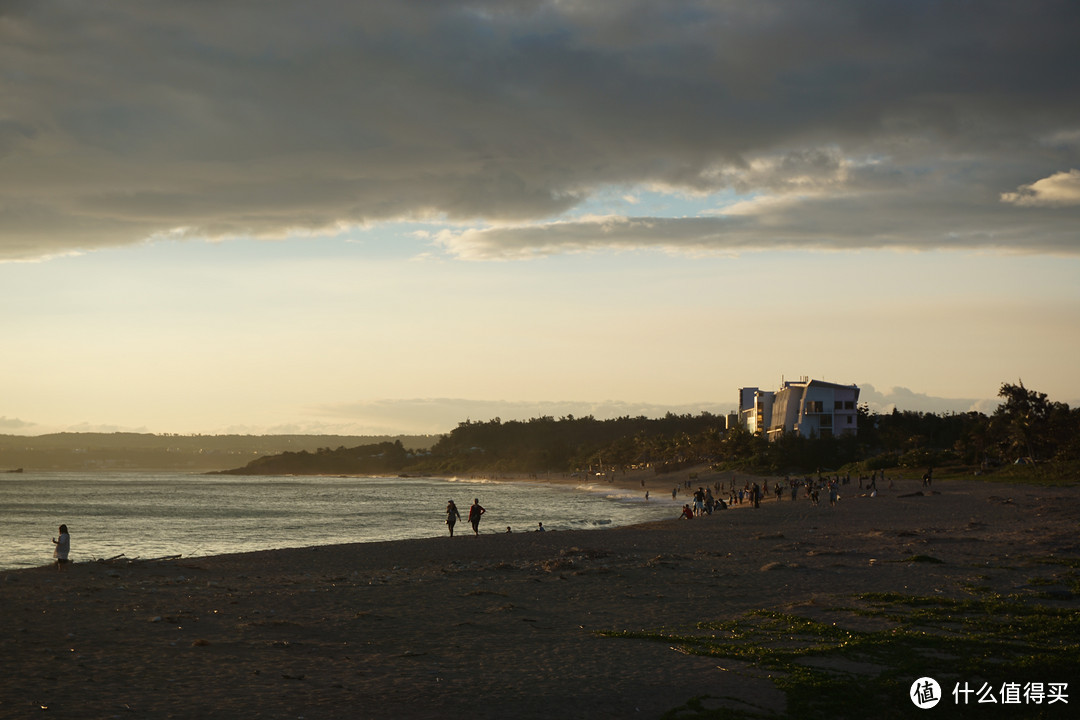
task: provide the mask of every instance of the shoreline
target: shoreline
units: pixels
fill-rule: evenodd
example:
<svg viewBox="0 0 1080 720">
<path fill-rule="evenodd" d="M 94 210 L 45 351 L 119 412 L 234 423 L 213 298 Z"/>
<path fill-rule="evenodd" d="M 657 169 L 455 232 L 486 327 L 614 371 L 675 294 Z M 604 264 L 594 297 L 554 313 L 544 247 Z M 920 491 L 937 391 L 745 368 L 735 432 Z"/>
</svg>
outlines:
<svg viewBox="0 0 1080 720">
<path fill-rule="evenodd" d="M 733 706 L 784 710 L 784 696 L 761 673 L 720 671 L 717 659 L 674 652 L 669 643 L 604 637 L 597 632 L 677 630 L 763 608 L 825 617 L 857 593 L 875 591 L 962 597 L 971 583 L 1005 593 L 1028 586 L 1049 556 L 1079 561 L 1080 489 L 1004 485 L 975 480 L 935 481 L 936 496 L 904 497 L 918 482 L 872 498 L 844 495 L 837 506 L 769 500 L 760 509 L 604 529 L 489 534 L 322 546 L 130 563 L 79 563 L 60 573 L 50 566 L 0 572 L 0 612 L 9 628 L 0 637 L 0 715 L 20 716 L 47 707 L 53 717 L 355 718 L 656 717 L 702 694 L 725 699 Z M 909 562 L 918 555 L 941 562 Z"/>
<path fill-rule="evenodd" d="M 323 474 L 319 475 L 284 475 L 252 477 L 253 481 L 275 483 L 281 480 L 287 484 L 295 479 L 336 482 L 338 487 L 362 487 L 367 479 L 409 494 L 408 481 L 420 481 L 425 485 L 440 487 L 454 497 L 467 492 L 470 499 L 473 495 L 472 485 L 482 498 L 485 492 L 496 494 L 495 487 L 518 488 L 513 495 L 528 497 L 533 496 L 529 486 L 536 488 L 542 498 L 553 492 L 556 496 L 575 495 L 598 504 L 606 499 L 614 504 L 606 510 L 598 505 L 592 510 L 569 516 L 543 513 L 543 503 L 535 505 L 539 512 L 511 513 L 514 517 L 498 517 L 517 506 L 510 502 L 496 502 L 493 514 L 489 512 L 481 526 L 481 535 L 501 534 L 508 523 L 515 533 L 536 531 L 536 519 L 543 520 L 548 532 L 562 532 L 572 529 L 607 529 L 678 516 L 677 510 L 671 502 L 641 503 L 637 492 L 620 485 L 590 482 L 588 478 L 573 478 L 567 474 L 535 475 L 416 476 Z M 340 543 L 340 533 L 312 533 L 302 536 L 285 536 L 280 531 L 263 536 L 237 537 L 235 542 L 219 542 L 206 550 L 193 550 L 204 546 L 200 541 L 158 542 L 149 547 L 116 540 L 107 545 L 87 543 L 82 535 L 72 566 L 111 561 L 119 564 L 177 558 L 187 560 L 253 552 L 321 547 Z M 447 535 L 444 512 L 428 502 L 422 506 L 425 517 L 422 522 L 411 522 L 383 533 L 378 531 L 354 532 L 348 543 L 367 544 L 423 539 L 437 539 Z M 0 573 L 51 567 L 49 555 L 38 553 L 35 545 L 33 558 L 24 552 L 10 559 L 19 563 L 0 566 Z M 175 474 L 199 479 L 204 474 L 176 473 L 165 473 L 166 480 Z M 457 531 L 471 533 L 467 522 L 461 522 Z M 235 492 L 244 493 L 242 479 Z M 142 473 L 130 473 L 132 479 L 142 478 Z"/>
<path fill-rule="evenodd" d="M 650 492 L 650 499 L 672 504 L 672 517 L 650 521 L 572 530 L 547 528 L 547 532 L 593 532 L 630 528 L 678 519 L 681 503 L 693 504 L 692 492 L 699 486 L 710 487 L 719 482 L 721 490 L 718 496 L 727 500 L 726 488 L 759 482 L 767 488 L 771 484 L 784 481 L 783 477 L 758 475 L 737 471 L 714 471 L 703 465 L 659 475 L 650 469 L 640 469 L 620 473 L 609 480 L 579 477 L 577 473 L 516 473 L 443 476 L 420 474 L 411 476 L 326 474 L 322 475 L 272 475 L 263 477 L 317 477 L 351 479 L 424 479 L 457 482 L 524 484 L 546 484 L 569 488 L 586 493 L 601 493 L 608 489 L 625 493 L 628 498 Z M 343 544 L 321 542 L 309 545 L 288 546 L 202 555 L 190 555 L 178 553 L 155 557 L 117 555 L 113 557 L 74 560 L 70 565 L 147 563 L 169 560 L 194 561 L 218 557 L 282 551 L 297 551 L 357 545 L 366 546 L 426 540 L 436 541 L 446 536 L 440 531 L 431 534 L 412 538 L 366 540 Z M 900 496 L 901 486 L 907 493 L 921 489 L 921 481 L 911 478 L 888 490 L 889 495 Z M 0 574 L 53 568 L 53 563 L 25 567 L 0 567 Z M 729 505 L 727 510 L 745 510 L 751 503 L 747 501 Z M 841 486 L 841 494 L 850 500 L 856 486 Z M 507 535 L 500 530 L 481 528 L 481 535 Z M 777 502 L 770 493 L 762 501 L 762 508 Z M 535 532 L 535 528 L 526 528 L 509 534 L 525 534 Z M 797 502 L 808 501 L 800 489 Z M 678 489 L 677 499 L 670 498 L 672 488 Z M 789 495 L 785 486 L 783 502 L 788 502 Z M 965 482 L 967 479 L 952 479 L 944 482 Z"/>
<path fill-rule="evenodd" d="M 275 478 L 312 477 L 350 479 L 422 479 L 444 481 L 449 483 L 464 482 L 507 484 L 545 484 L 569 488 L 586 493 L 602 493 L 608 490 L 625 493 L 627 499 L 650 492 L 650 499 L 672 505 L 672 516 L 658 520 L 571 530 L 546 528 L 548 532 L 580 532 L 609 531 L 678 519 L 681 506 L 684 502 L 693 505 L 692 493 L 697 486 L 710 487 L 719 484 L 721 489 L 717 496 L 727 501 L 727 488 L 760 482 L 766 488 L 775 483 L 784 484 L 785 478 L 778 476 L 762 476 L 739 471 L 714 471 L 704 464 L 673 472 L 658 474 L 650 469 L 638 469 L 613 475 L 610 480 L 582 477 L 577 473 L 520 473 L 459 475 L 449 476 L 420 474 L 414 475 L 346 475 L 340 474 L 259 476 Z M 253 553 L 330 548 L 341 544 L 318 542 L 313 544 L 264 548 L 202 555 L 198 554 L 169 553 L 158 557 L 127 556 L 122 554 L 107 558 L 76 559 L 71 565 L 114 563 L 139 563 L 172 560 L 192 561 L 221 556 L 243 555 Z M 893 487 L 882 489 L 882 493 L 901 497 L 913 492 L 921 494 L 921 481 L 913 477 L 905 479 L 900 478 Z M 446 535 L 440 530 L 428 535 L 410 538 L 364 540 L 344 545 L 371 545 L 422 540 L 438 540 Z M 962 482 L 1024 488 L 997 481 L 950 477 L 945 483 Z M 7 572 L 28 571 L 54 567 L 52 562 L 40 565 L 16 567 L 0 567 L 0 576 Z M 843 498 L 866 497 L 857 485 L 839 486 Z M 490 527 L 481 529 L 481 535 L 503 535 L 508 534 Z M 747 500 L 741 503 L 728 505 L 728 510 L 744 510 L 751 503 Z M 761 505 L 765 508 L 777 501 L 768 493 Z M 511 534 L 534 533 L 536 528 L 528 527 Z M 798 502 L 808 501 L 801 489 L 798 494 Z M 673 487 L 679 491 L 676 500 L 669 497 Z M 783 502 L 788 502 L 789 494 L 785 485 Z M 201 476 L 207 473 L 196 472 L 190 474 Z M 821 503 L 827 503 L 823 492 Z"/>
</svg>

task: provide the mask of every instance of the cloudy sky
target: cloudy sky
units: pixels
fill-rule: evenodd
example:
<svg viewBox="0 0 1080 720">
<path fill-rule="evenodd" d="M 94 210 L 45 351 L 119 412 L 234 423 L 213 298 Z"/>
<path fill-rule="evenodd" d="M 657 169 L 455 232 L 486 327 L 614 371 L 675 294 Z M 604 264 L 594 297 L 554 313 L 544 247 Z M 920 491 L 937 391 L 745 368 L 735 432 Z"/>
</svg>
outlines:
<svg viewBox="0 0 1080 720">
<path fill-rule="evenodd" d="M 720 412 L 734 405 L 737 386 L 771 387 L 801 375 L 861 385 L 872 406 L 938 411 L 988 406 L 1002 382 L 1018 381 L 1067 403 L 1080 398 L 1080 4 L 1067 2 L 538 1 L 416 2 L 124 1 L 92 3 L 6 0 L 0 11 L 0 432 L 119 429 L 158 432 L 440 432 L 467 418 Z"/>
</svg>

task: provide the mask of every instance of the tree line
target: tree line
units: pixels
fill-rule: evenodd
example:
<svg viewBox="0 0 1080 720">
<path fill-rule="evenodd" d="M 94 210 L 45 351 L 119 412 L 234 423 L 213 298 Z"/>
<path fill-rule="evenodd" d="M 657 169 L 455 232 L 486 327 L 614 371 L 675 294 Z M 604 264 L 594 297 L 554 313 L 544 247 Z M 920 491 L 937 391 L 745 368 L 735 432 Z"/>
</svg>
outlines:
<svg viewBox="0 0 1080 720">
<path fill-rule="evenodd" d="M 1080 411 L 1018 384 L 1002 383 L 999 393 L 1002 402 L 991 415 L 978 412 L 939 414 L 896 410 L 886 413 L 872 413 L 866 405 L 859 406 L 857 435 L 806 438 L 792 433 L 771 442 L 740 427 L 726 429 L 726 418 L 708 413 L 680 415 L 669 414 L 662 418 L 628 417 L 597 421 L 594 417 L 540 417 L 522 421 L 464 421 L 426 450 L 407 450 L 399 440 L 345 449 L 292 452 L 262 458 L 231 472 L 246 474 L 361 474 L 404 473 L 429 474 L 574 472 L 651 467 L 660 472 L 704 464 L 770 474 L 826 472 L 855 467 L 869 471 L 886 468 L 961 465 L 990 470 L 1008 464 L 1066 463 L 1080 461 Z"/>
</svg>

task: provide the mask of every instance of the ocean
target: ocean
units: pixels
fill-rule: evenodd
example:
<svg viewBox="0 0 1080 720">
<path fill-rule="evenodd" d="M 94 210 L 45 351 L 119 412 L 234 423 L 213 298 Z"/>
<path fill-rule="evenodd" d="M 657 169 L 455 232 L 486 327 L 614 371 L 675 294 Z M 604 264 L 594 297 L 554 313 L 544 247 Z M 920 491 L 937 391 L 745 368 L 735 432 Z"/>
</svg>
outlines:
<svg viewBox="0 0 1080 720">
<path fill-rule="evenodd" d="M 71 561 L 78 563 L 119 556 L 148 559 L 176 555 L 191 557 L 280 548 L 446 536 L 445 506 L 452 497 L 465 519 L 474 497 L 487 509 L 480 526 L 482 533 L 534 531 L 540 521 L 548 530 L 595 529 L 676 517 L 681 505 L 662 493 L 646 501 L 643 493 L 622 491 L 603 483 L 575 487 L 537 482 L 511 482 L 432 478 L 387 478 L 222 476 L 165 472 L 31 472 L 0 475 L 0 570 L 51 564 L 54 538 L 60 524 L 67 524 L 71 537 Z M 456 533 L 472 533 L 466 520 L 457 524 Z"/>
</svg>

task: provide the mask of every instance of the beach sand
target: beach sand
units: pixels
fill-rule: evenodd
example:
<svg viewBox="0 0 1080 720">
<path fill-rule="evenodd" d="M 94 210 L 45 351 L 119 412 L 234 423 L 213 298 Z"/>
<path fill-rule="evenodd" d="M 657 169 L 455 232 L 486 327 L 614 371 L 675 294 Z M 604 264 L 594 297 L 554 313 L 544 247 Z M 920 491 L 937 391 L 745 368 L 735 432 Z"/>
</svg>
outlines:
<svg viewBox="0 0 1080 720">
<path fill-rule="evenodd" d="M 655 718 L 701 694 L 783 712 L 785 698 L 763 674 L 722 671 L 717 659 L 683 654 L 663 642 L 604 637 L 595 632 L 692 628 L 697 621 L 731 619 L 760 608 L 824 617 L 857 592 L 883 591 L 960 597 L 964 583 L 977 583 L 1005 593 L 1028 583 L 1041 557 L 1079 558 L 1080 488 L 1019 487 L 972 480 L 936 481 L 933 495 L 901 497 L 921 490 L 919 481 L 907 480 L 873 498 L 859 497 L 857 487 L 843 486 L 839 504 L 767 500 L 759 510 L 744 506 L 689 521 L 670 521 L 598 531 L 502 533 L 488 525 L 483 533 L 400 542 L 344 545 L 153 562 L 78 563 L 61 572 L 49 567 L 0 573 L 0 717 L 107 718 Z M 651 493 L 669 493 L 685 474 L 648 477 Z M 943 562 L 903 562 L 914 555 L 931 556 Z M 638 488 L 638 477 L 621 477 L 618 484 Z M 731 477 L 701 475 L 695 485 Z"/>
</svg>

